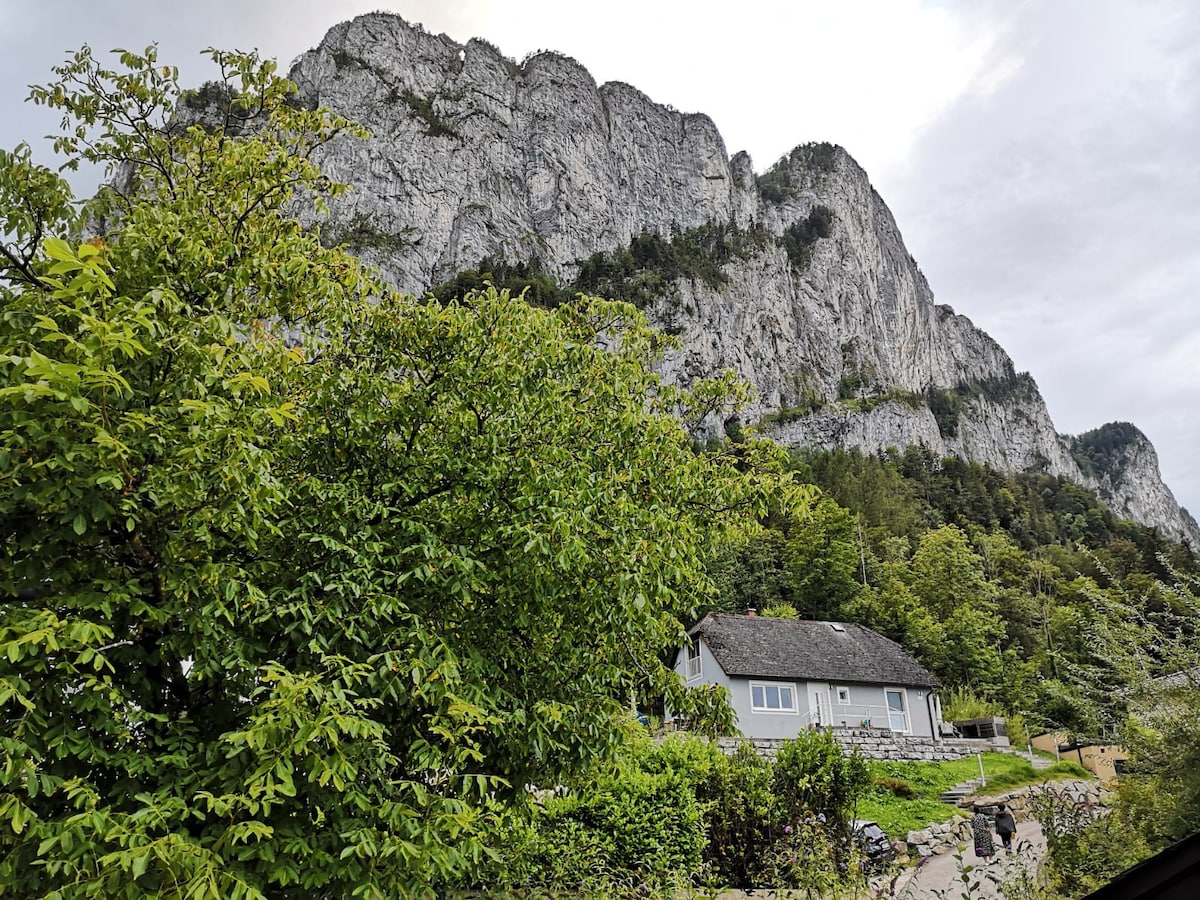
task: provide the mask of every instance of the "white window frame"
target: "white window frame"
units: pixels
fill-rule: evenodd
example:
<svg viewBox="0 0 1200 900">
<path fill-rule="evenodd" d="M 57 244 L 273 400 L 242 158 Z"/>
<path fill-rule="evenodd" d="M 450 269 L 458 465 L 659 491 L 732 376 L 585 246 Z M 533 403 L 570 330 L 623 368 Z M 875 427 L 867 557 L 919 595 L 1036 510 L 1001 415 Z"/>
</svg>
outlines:
<svg viewBox="0 0 1200 900">
<path fill-rule="evenodd" d="M 847 706 L 851 705 L 851 689 L 847 686 L 836 686 L 837 705 L 842 706 Z"/>
<path fill-rule="evenodd" d="M 686 649 L 685 666 L 685 680 L 689 681 L 701 677 L 702 671 L 702 655 L 700 641 L 688 645 Z"/>
<path fill-rule="evenodd" d="M 892 722 L 893 716 L 899 715 L 903 715 L 904 721 L 904 729 L 897 733 L 908 734 L 912 734 L 912 723 L 909 706 L 909 701 L 907 691 L 904 687 L 887 687 L 884 689 L 885 699 L 885 706 L 888 716 L 889 729 L 894 732 L 897 730 L 892 727 Z M 888 695 L 894 692 L 900 694 L 903 707 L 900 713 L 893 711 L 888 701 Z"/>
<path fill-rule="evenodd" d="M 796 683 L 792 682 L 762 681 L 749 681 L 749 689 L 752 712 L 757 713 L 791 715 L 799 715 L 798 700 L 798 694 Z M 763 688 L 763 700 L 766 704 L 766 689 L 772 688 L 785 689 L 791 692 L 792 707 L 775 707 L 755 705 L 754 694 L 756 688 Z"/>
</svg>

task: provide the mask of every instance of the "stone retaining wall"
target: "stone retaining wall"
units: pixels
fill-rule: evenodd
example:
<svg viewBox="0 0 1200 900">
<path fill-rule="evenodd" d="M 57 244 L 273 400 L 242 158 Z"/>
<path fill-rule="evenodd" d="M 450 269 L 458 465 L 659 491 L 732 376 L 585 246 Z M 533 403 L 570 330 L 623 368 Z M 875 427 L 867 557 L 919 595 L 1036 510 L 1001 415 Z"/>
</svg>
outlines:
<svg viewBox="0 0 1200 900">
<path fill-rule="evenodd" d="M 902 735 L 879 729 L 847 729 L 833 728 L 831 733 L 847 752 L 856 748 L 865 757 L 872 759 L 904 761 L 939 761 L 960 759 L 991 748 L 986 742 L 957 739 L 945 739 L 937 741 L 931 738 Z M 782 743 L 783 739 L 753 739 L 749 742 L 764 756 L 773 757 Z M 743 741 L 739 739 L 725 738 L 720 741 L 721 750 L 730 754 Z"/>
</svg>

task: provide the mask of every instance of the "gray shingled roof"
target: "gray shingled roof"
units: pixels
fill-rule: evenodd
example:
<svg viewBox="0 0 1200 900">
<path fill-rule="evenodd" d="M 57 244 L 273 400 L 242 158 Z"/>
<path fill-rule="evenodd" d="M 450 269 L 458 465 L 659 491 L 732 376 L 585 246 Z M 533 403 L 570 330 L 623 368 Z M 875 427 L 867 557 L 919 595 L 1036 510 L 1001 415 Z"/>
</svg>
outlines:
<svg viewBox="0 0 1200 900">
<path fill-rule="evenodd" d="M 711 614 L 688 632 L 704 640 L 727 675 L 735 676 L 852 682 L 934 687 L 940 683 L 898 644 L 867 628 L 854 624 Z"/>
</svg>

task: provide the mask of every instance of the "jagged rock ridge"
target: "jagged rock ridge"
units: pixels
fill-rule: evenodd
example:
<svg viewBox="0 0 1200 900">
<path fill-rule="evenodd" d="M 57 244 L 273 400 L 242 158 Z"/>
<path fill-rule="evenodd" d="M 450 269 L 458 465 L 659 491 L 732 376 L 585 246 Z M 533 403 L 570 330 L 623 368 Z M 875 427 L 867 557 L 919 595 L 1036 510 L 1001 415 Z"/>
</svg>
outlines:
<svg viewBox="0 0 1200 900">
<path fill-rule="evenodd" d="M 351 244 L 400 288 L 417 293 L 489 257 L 534 263 L 560 282 L 571 281 L 592 253 L 623 249 L 645 231 L 670 239 L 713 222 L 759 238 L 725 262 L 720 281 L 676 277 L 646 307 L 652 319 L 681 337 L 684 349 L 664 362 L 663 377 L 684 382 L 731 367 L 757 387 L 758 401 L 747 413 L 783 444 L 875 450 L 918 443 L 1009 471 L 1042 470 L 1086 484 L 1123 516 L 1197 543 L 1200 530 L 1162 482 L 1153 448 L 1140 433 L 1124 442 L 1119 467 L 1080 466 L 1076 439 L 1057 434 L 1032 377 L 1016 373 L 1004 349 L 948 306 L 935 304 L 926 280 L 906 249 L 894 219 L 860 167 L 843 150 L 827 145 L 799 147 L 760 177 L 745 152 L 731 156 L 708 116 L 675 112 L 622 82 L 599 86 L 578 62 L 556 53 L 538 53 L 518 65 L 482 39 L 462 44 L 378 12 L 338 25 L 290 71 L 306 102 L 330 107 L 370 128 L 371 139 L 339 141 L 320 160 L 327 173 L 357 188 L 336 206 L 327 230 L 360 238 Z"/>
</svg>

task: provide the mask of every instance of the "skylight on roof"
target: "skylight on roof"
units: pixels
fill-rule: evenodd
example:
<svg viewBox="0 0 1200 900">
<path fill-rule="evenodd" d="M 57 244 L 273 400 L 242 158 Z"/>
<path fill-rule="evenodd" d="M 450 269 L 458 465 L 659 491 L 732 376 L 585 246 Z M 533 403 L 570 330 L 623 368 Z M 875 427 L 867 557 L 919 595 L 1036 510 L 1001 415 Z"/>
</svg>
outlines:
<svg viewBox="0 0 1200 900">
<path fill-rule="evenodd" d="M 831 629 L 837 632 L 845 632 L 845 629 L 843 625 L 838 623 L 829 623 Z"/>
</svg>

